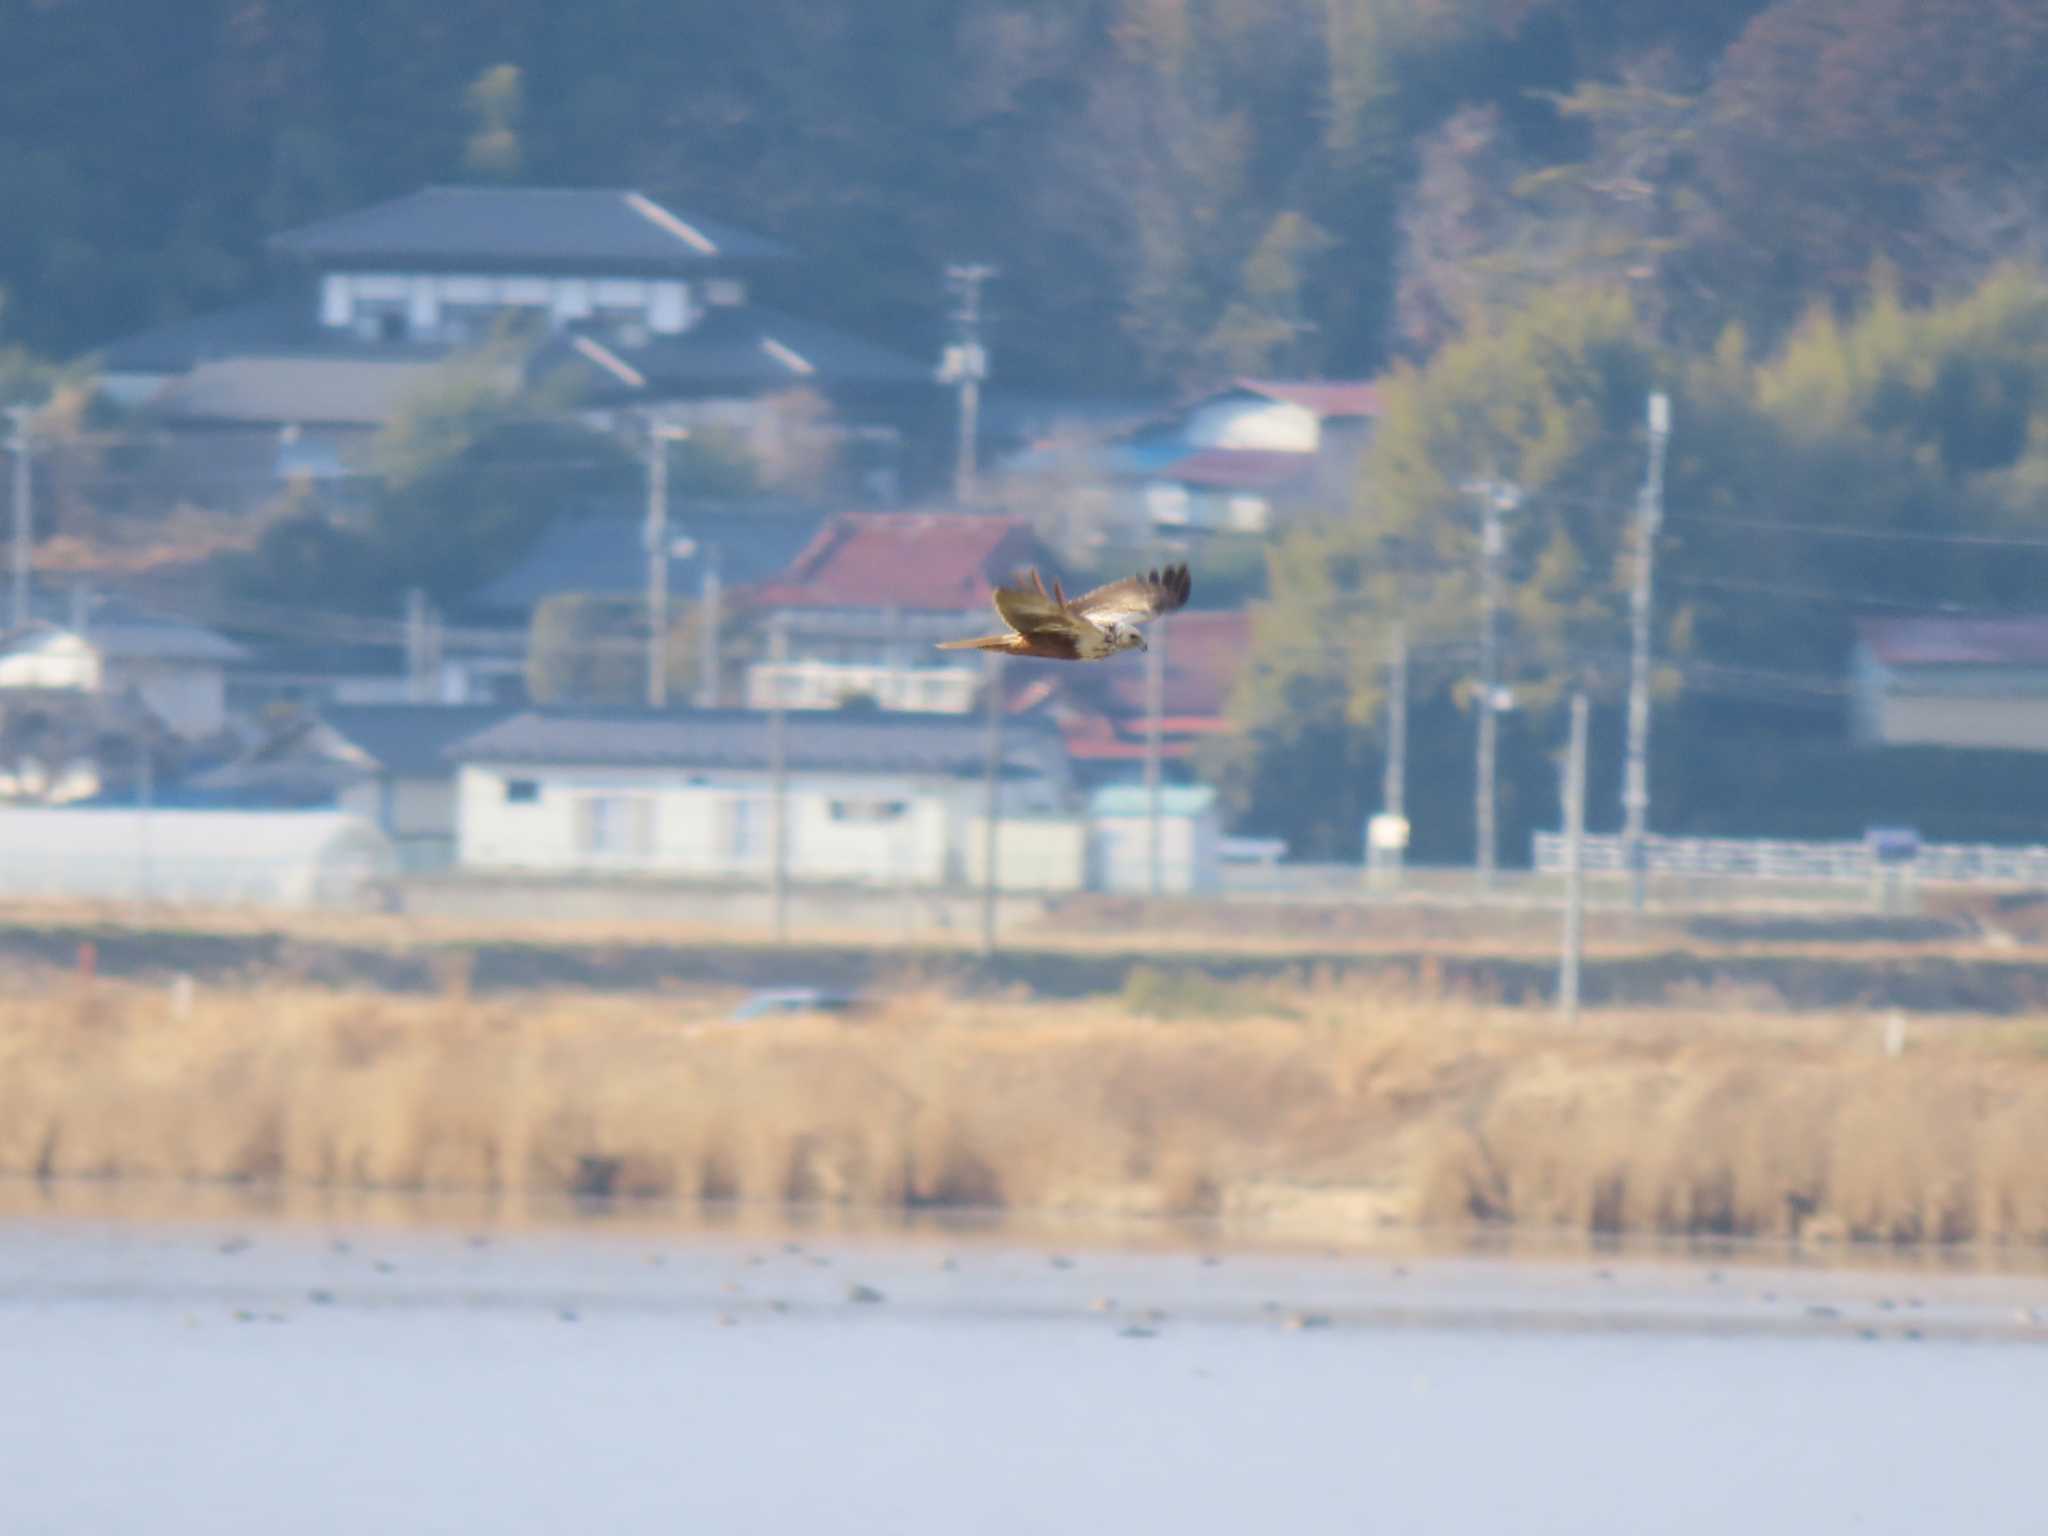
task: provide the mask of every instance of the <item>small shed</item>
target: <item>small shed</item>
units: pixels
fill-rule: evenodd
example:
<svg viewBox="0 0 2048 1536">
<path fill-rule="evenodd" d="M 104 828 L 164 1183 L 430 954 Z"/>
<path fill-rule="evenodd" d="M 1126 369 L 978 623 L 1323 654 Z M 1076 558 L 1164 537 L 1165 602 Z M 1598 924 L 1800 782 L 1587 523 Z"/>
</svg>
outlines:
<svg viewBox="0 0 2048 1536">
<path fill-rule="evenodd" d="M 326 811 L 233 811 L 127 808 L 24 808 L 0 810 L 0 896 L 8 899 L 150 901 L 195 905 L 295 908 L 351 908 L 374 904 L 398 867 L 391 843 L 370 823 L 357 817 Z"/>
<path fill-rule="evenodd" d="M 1909 615 L 1859 621 L 1851 663 L 1853 728 L 1857 741 L 1866 746 L 1930 746 L 1983 750 L 2048 752 L 2048 615 L 1979 616 L 1959 615 Z"/>
<path fill-rule="evenodd" d="M 1182 894 L 1213 889 L 1219 884 L 1222 837 L 1215 790 L 1207 785 L 1171 785 L 1158 789 L 1158 844 L 1159 888 L 1163 894 Z M 1119 784 L 1098 789 L 1089 800 L 1091 883 L 1098 890 L 1142 894 L 1151 891 L 1152 851 L 1152 796 L 1143 785 Z"/>
</svg>

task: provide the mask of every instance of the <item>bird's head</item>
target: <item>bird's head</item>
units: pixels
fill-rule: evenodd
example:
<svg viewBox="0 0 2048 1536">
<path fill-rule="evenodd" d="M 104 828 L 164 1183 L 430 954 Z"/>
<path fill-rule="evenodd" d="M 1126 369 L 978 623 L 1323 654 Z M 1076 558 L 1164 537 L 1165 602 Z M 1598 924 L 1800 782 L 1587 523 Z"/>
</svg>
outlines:
<svg viewBox="0 0 2048 1536">
<path fill-rule="evenodd" d="M 1115 625 L 1111 627 L 1110 636 L 1113 647 L 1116 651 L 1135 650 L 1142 652 L 1149 650 L 1148 644 L 1141 631 L 1134 626 Z"/>
</svg>

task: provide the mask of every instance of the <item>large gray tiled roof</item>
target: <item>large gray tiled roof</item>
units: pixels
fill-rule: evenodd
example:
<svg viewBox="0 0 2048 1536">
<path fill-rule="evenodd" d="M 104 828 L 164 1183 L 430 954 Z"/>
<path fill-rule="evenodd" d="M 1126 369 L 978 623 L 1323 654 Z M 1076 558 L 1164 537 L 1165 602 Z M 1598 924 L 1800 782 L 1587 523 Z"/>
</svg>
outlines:
<svg viewBox="0 0 2048 1536">
<path fill-rule="evenodd" d="M 164 388 L 150 404 L 168 419 L 212 423 L 295 423 L 374 428 L 393 417 L 407 397 L 433 384 L 436 362 L 362 358 L 244 356 L 198 363 L 189 374 Z"/>
<path fill-rule="evenodd" d="M 480 613 L 527 612 L 550 596 L 566 593 L 621 597 L 642 595 L 647 579 L 644 507 L 635 506 L 562 513 L 549 522 L 517 564 L 470 596 L 466 606 Z M 690 538 L 696 546 L 689 555 L 673 558 L 669 571 L 673 590 L 684 600 L 696 597 L 709 548 L 717 546 L 720 579 L 728 589 L 761 582 L 780 572 L 816 532 L 822 514 L 804 504 L 779 500 L 753 500 L 708 508 L 694 498 L 678 495 L 671 502 L 670 531 L 674 539 Z"/>
<path fill-rule="evenodd" d="M 306 293 L 289 291 L 175 320 L 114 340 L 96 351 L 99 366 L 110 372 L 167 373 L 182 372 L 204 359 L 317 348 L 321 338 L 312 322 L 314 300 Z"/>
<path fill-rule="evenodd" d="M 375 760 L 384 771 L 402 777 L 445 777 L 451 770 L 446 749 L 507 718 L 514 711 L 502 705 L 450 705 L 419 703 L 388 705 L 331 705 L 320 708 L 319 717 L 337 734 Z"/>
<path fill-rule="evenodd" d="M 70 591 L 39 584 L 31 590 L 30 613 L 33 628 L 5 638 L 7 643 L 22 642 L 41 630 L 69 627 L 82 617 L 84 637 L 105 655 L 119 658 L 233 664 L 248 659 L 248 651 L 222 635 L 180 615 L 151 609 L 114 594 L 93 593 L 81 613 Z"/>
<path fill-rule="evenodd" d="M 718 710 L 663 714 L 525 712 L 454 745 L 448 753 L 456 762 L 690 769 L 767 769 L 770 761 L 771 715 L 764 711 Z M 883 712 L 791 711 L 786 714 L 786 759 L 789 769 L 979 775 L 985 758 L 985 729 L 980 717 Z M 1051 722 L 1013 721 L 1004 728 L 1004 775 L 1063 777 L 1065 745 Z"/>
<path fill-rule="evenodd" d="M 840 385 L 935 388 L 932 368 L 920 361 L 827 324 L 758 305 L 713 307 L 687 330 L 676 334 L 651 333 L 634 345 L 594 330 L 558 334 L 535 356 L 532 372 L 544 376 L 565 370 L 594 397 L 631 396 L 643 391 L 757 390 Z M 643 381 L 636 384 L 577 346 L 579 336 L 595 344 Z"/>
<path fill-rule="evenodd" d="M 275 235 L 270 243 L 278 251 L 318 264 L 346 266 L 393 262 L 441 265 L 477 264 L 499 271 L 512 262 L 540 269 L 578 268 L 646 272 L 701 269 L 709 262 L 775 259 L 788 253 L 776 242 L 712 220 L 668 210 L 630 189 L 435 186 Z"/>
</svg>

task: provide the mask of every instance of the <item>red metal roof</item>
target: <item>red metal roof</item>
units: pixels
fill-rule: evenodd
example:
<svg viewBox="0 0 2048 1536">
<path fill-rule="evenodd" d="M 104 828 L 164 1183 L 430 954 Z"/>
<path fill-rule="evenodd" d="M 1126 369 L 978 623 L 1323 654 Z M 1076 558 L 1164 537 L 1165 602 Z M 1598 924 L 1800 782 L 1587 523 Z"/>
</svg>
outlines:
<svg viewBox="0 0 2048 1536">
<path fill-rule="evenodd" d="M 1381 411 L 1378 389 L 1376 382 L 1361 380 L 1270 380 L 1240 378 L 1235 381 L 1238 388 L 1301 406 L 1321 417 L 1377 417 Z"/>
<path fill-rule="evenodd" d="M 950 513 L 848 514 L 833 516 L 777 579 L 755 590 L 755 601 L 772 606 L 804 607 L 896 608 L 913 611 L 955 612 L 985 606 L 994 585 L 1044 558 L 1028 524 L 1008 518 Z"/>
<path fill-rule="evenodd" d="M 1859 638 L 1879 662 L 1891 666 L 2048 666 L 2048 616 L 2008 618 L 1920 616 L 1862 620 L 1858 625 Z"/>
</svg>

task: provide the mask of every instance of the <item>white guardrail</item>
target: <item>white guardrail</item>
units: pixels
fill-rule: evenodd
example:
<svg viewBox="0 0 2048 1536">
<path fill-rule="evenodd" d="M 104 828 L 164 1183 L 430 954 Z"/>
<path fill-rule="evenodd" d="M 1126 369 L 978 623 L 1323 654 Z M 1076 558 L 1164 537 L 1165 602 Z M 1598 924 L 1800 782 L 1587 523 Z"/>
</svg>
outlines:
<svg viewBox="0 0 2048 1536">
<path fill-rule="evenodd" d="M 1920 845 L 1915 856 L 1898 863 L 1882 863 L 1870 842 L 1668 837 L 1655 835 L 1644 838 L 1645 868 L 1649 875 L 1716 876 L 1782 881 L 1869 882 L 1888 870 L 1922 883 L 2022 886 L 2048 886 L 2048 846 L 1928 843 Z M 1625 842 L 1616 834 L 1585 835 L 1582 842 L 1583 869 L 1588 873 L 1627 873 Z M 1537 873 L 1561 874 L 1566 868 L 1566 840 L 1561 833 L 1537 833 L 1534 838 L 1534 863 Z"/>
</svg>

